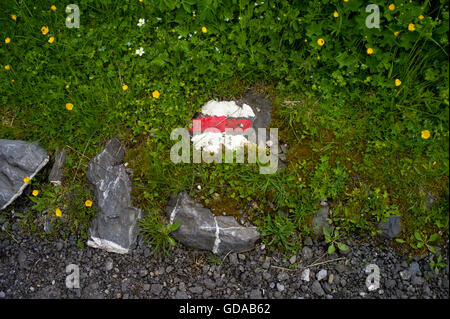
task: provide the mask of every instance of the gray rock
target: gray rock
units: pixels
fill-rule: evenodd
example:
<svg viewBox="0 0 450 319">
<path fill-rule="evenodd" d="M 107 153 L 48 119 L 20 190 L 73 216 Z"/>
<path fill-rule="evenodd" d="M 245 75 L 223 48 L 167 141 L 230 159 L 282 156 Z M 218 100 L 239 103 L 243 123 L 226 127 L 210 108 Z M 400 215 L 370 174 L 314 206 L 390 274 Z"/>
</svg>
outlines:
<svg viewBox="0 0 450 319">
<path fill-rule="evenodd" d="M 66 152 L 67 151 L 63 150 L 62 151 L 56 154 L 54 163 L 51 171 L 49 175 L 49 182 L 56 186 L 57 186 L 61 185 L 64 165 L 66 158 Z"/>
<path fill-rule="evenodd" d="M 302 250 L 302 256 L 304 260 L 308 260 L 312 258 L 313 257 L 313 253 L 311 248 L 309 247 L 303 247 Z"/>
<path fill-rule="evenodd" d="M 176 296 L 175 294 L 175 299 L 188 299 L 189 297 L 186 292 L 182 291 L 177 291 Z"/>
<path fill-rule="evenodd" d="M 4 209 L 14 201 L 17 197 L 21 195 L 24 190 L 29 183 L 25 183 L 24 180 L 27 176 L 31 179 L 46 165 L 49 160 L 49 155 L 45 150 L 34 143 L 29 143 L 19 140 L 10 140 L 0 139 L 0 210 Z"/>
<path fill-rule="evenodd" d="M 0 291 L 0 297 L 1 299 L 5 298 L 6 295 L 5 294 L 3 291 Z"/>
<path fill-rule="evenodd" d="M 279 283 L 276 284 L 277 289 L 279 292 L 283 292 L 285 290 L 285 286 L 283 284 Z"/>
<path fill-rule="evenodd" d="M 244 227 L 238 224 L 234 217 L 230 216 L 215 216 L 210 210 L 195 202 L 191 199 L 187 192 L 184 191 L 179 193 L 177 197 L 172 196 L 166 209 L 166 213 L 171 223 L 180 222 L 180 227 L 172 233 L 174 238 L 185 245 L 193 248 L 209 250 L 217 254 L 223 254 L 231 251 L 236 252 L 241 252 L 250 250 L 254 248 L 256 241 L 261 237 L 255 227 Z"/>
<path fill-rule="evenodd" d="M 113 268 L 113 260 L 110 258 L 108 258 L 105 264 L 105 270 L 108 271 L 112 270 Z"/>
<path fill-rule="evenodd" d="M 422 277 L 418 276 L 412 276 L 411 283 L 416 286 L 418 286 L 423 285 L 425 281 Z"/>
<path fill-rule="evenodd" d="M 319 271 L 316 275 L 316 279 L 319 281 L 320 281 L 325 278 L 327 277 L 327 270 L 323 269 Z"/>
<path fill-rule="evenodd" d="M 317 281 L 314 281 L 311 287 L 312 292 L 317 295 L 320 296 L 324 296 L 325 294 L 324 290 L 323 290 L 321 285 L 319 281 L 315 280 Z"/>
<path fill-rule="evenodd" d="M 308 268 L 304 270 L 303 271 L 301 275 L 301 280 L 308 282 L 309 282 L 310 278 L 310 269 Z"/>
<path fill-rule="evenodd" d="M 321 208 L 316 214 L 312 221 L 312 227 L 313 233 L 319 237 L 323 236 L 323 229 L 324 227 L 330 230 L 331 229 L 331 225 L 329 221 L 327 220 L 329 216 L 329 207 L 327 206 L 322 206 Z"/>
<path fill-rule="evenodd" d="M 136 242 L 137 230 L 137 221 L 141 216 L 141 210 L 131 205 L 131 182 L 126 171 L 125 167 L 122 163 L 125 152 L 118 139 L 113 138 L 106 145 L 103 151 L 90 161 L 87 176 L 88 181 L 93 185 L 99 209 L 98 213 L 94 220 L 89 234 L 88 245 L 95 248 L 99 248 L 108 251 L 122 254 L 127 253 Z"/>
<path fill-rule="evenodd" d="M 409 267 L 408 269 L 409 273 L 414 276 L 415 275 L 419 272 L 420 272 L 420 267 L 418 263 L 416 262 L 412 262 Z"/>
<path fill-rule="evenodd" d="M 164 287 L 160 284 L 152 284 L 151 286 L 151 290 L 150 290 L 152 294 L 157 295 L 159 295 L 161 292 L 163 288 Z"/>
<path fill-rule="evenodd" d="M 391 215 L 387 221 L 380 224 L 380 228 L 382 231 L 381 236 L 383 236 L 390 239 L 394 239 L 402 230 L 400 223 L 400 217 L 393 215 Z"/>
<path fill-rule="evenodd" d="M 410 280 L 411 276 L 411 273 L 407 270 L 402 271 L 400 272 L 400 276 L 402 279 L 408 281 L 406 280 Z"/>
<path fill-rule="evenodd" d="M 289 260 L 290 264 L 294 264 L 296 261 L 296 255 L 295 255 L 291 256 L 291 258 Z"/>
<path fill-rule="evenodd" d="M 250 299 L 262 299 L 262 297 L 260 289 L 255 289 L 251 291 L 249 295 Z"/>
<path fill-rule="evenodd" d="M 283 271 L 284 272 L 280 272 L 277 277 L 279 281 L 284 281 L 288 279 L 289 279 L 289 277 L 288 273 Z"/>
<path fill-rule="evenodd" d="M 195 294 L 199 294 L 203 293 L 203 288 L 200 286 L 195 286 L 193 287 L 192 287 L 188 290 L 192 293 Z"/>
</svg>

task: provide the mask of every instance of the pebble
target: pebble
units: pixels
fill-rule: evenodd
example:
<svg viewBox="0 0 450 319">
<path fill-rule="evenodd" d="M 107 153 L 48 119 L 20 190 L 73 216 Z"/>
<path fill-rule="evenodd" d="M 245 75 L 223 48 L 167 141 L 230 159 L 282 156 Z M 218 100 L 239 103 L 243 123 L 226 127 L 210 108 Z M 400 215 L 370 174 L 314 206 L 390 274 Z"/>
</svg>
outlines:
<svg viewBox="0 0 450 319">
<path fill-rule="evenodd" d="M 320 281 L 325 278 L 327 277 L 327 270 L 323 269 L 319 271 L 316 275 L 316 279 L 319 281 Z"/>
<path fill-rule="evenodd" d="M 301 275 L 301 280 L 308 282 L 310 281 L 310 269 L 308 268 L 304 270 Z"/>
<path fill-rule="evenodd" d="M 399 273 L 401 278 L 406 281 L 409 280 L 410 280 L 411 276 L 411 273 L 407 270 L 403 270 L 405 271 L 402 271 Z"/>
<path fill-rule="evenodd" d="M 5 294 L 3 291 L 0 291 L 0 298 L 3 298 L 1 299 L 5 298 L 6 295 Z"/>
<path fill-rule="evenodd" d="M 290 264 L 294 264 L 296 261 L 296 255 L 293 255 L 289 260 Z"/>
<path fill-rule="evenodd" d="M 287 272 L 282 272 L 280 273 L 279 273 L 277 277 L 279 281 L 284 281 L 290 278 L 289 277 L 289 276 Z"/>
<path fill-rule="evenodd" d="M 113 269 L 113 263 L 112 258 L 111 260 L 110 258 L 106 261 L 105 266 L 106 271 L 109 271 Z"/>
<path fill-rule="evenodd" d="M 312 258 L 313 257 L 313 253 L 311 248 L 307 247 L 303 247 L 302 252 L 302 256 L 304 260 L 308 260 Z"/>
<path fill-rule="evenodd" d="M 321 296 L 325 295 L 325 293 L 321 286 L 319 281 L 315 280 L 317 281 L 314 281 L 311 287 L 312 292 L 319 296 Z"/>
<path fill-rule="evenodd" d="M 333 284 L 334 276 L 333 274 L 330 274 L 328 280 L 328 284 L 331 285 Z"/>
<path fill-rule="evenodd" d="M 283 284 L 279 283 L 277 283 L 276 288 L 277 286 L 277 289 L 279 292 L 283 292 L 285 290 L 285 286 Z"/>
</svg>

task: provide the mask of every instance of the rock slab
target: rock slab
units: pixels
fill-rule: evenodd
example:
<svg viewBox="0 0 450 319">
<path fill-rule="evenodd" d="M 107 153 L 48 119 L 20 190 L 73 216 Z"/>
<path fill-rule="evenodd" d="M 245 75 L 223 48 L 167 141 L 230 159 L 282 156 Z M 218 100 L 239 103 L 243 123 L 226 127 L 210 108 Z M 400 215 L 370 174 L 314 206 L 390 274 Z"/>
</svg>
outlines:
<svg viewBox="0 0 450 319">
<path fill-rule="evenodd" d="M 191 199 L 187 192 L 183 191 L 176 196 L 172 196 L 166 208 L 166 213 L 171 223 L 180 222 L 180 226 L 172 234 L 175 239 L 187 246 L 198 249 L 209 250 L 216 254 L 223 254 L 231 251 L 236 252 L 242 252 L 250 250 L 254 248 L 256 241 L 261 237 L 255 227 L 246 227 L 242 226 L 231 216 L 216 216 L 208 209 Z"/>
<path fill-rule="evenodd" d="M 17 140 L 10 140 L 0 139 L 0 210 L 4 209 L 14 201 L 19 196 L 20 196 L 28 184 L 24 182 L 24 178 L 28 177 L 31 179 L 46 165 L 49 160 L 49 154 L 35 143 L 29 143 L 25 141 Z"/>
<path fill-rule="evenodd" d="M 90 161 L 87 176 L 88 182 L 93 185 L 99 211 L 96 216 L 90 229 L 89 239 L 87 244 L 92 247 L 103 249 L 110 252 L 123 254 L 128 253 L 132 246 L 136 243 L 137 231 L 137 220 L 141 218 L 142 213 L 141 210 L 131 205 L 131 191 L 132 187 L 130 179 L 122 162 L 126 152 L 117 138 L 113 138 L 106 145 L 102 152 L 95 157 Z"/>
</svg>

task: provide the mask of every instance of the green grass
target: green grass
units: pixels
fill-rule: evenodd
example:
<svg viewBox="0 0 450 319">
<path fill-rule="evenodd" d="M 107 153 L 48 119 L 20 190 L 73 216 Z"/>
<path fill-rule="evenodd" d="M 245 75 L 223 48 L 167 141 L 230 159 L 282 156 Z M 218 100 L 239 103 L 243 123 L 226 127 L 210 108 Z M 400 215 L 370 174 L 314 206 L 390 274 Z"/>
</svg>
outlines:
<svg viewBox="0 0 450 319">
<path fill-rule="evenodd" d="M 75 189 L 80 212 L 67 224 L 58 228 L 77 233 L 86 232 L 93 210 L 86 210 L 82 203 L 92 195 L 84 193 L 86 167 L 89 160 L 98 153 L 109 138 L 116 135 L 128 148 L 127 158 L 135 174 L 133 197 L 134 203 L 149 212 L 150 242 L 159 242 L 158 224 L 165 224 L 154 212 L 162 212 L 171 193 L 185 190 L 208 207 L 239 217 L 244 210 L 250 221 L 258 225 L 264 241 L 276 248 L 292 251 L 299 247 L 302 237 L 309 234 L 311 219 L 323 198 L 332 199 L 332 218 L 342 238 L 355 233 L 375 237 L 377 225 L 391 213 L 402 215 L 404 248 L 417 247 L 413 234 L 418 230 L 427 238 L 440 233 L 437 243 L 448 237 L 449 186 L 448 81 L 448 1 L 435 5 L 396 0 L 396 12 L 387 10 L 388 1 L 376 1 L 382 9 L 382 27 L 379 31 L 364 27 L 364 6 L 362 1 L 317 1 L 306 4 L 281 0 L 260 2 L 240 1 L 145 1 L 80 0 L 77 4 L 81 9 L 80 29 L 65 27 L 65 3 L 60 1 L 7 1 L 0 3 L 1 42 L 0 47 L 0 138 L 38 141 L 53 155 L 64 147 L 68 150 L 62 193 Z M 289 145 L 287 168 L 272 175 L 260 175 L 255 164 L 173 164 L 168 153 L 174 142 L 169 139 L 172 128 L 187 127 L 192 117 L 208 99 L 238 99 L 248 87 L 264 93 L 274 102 L 272 127 L 278 127 L 281 140 Z M 69 206 L 67 197 L 57 195 L 41 177 L 32 186 L 40 190 L 39 205 L 32 214 L 23 218 L 23 226 L 31 231 L 33 218 L 47 209 Z M 423 130 L 430 130 L 430 139 L 420 138 Z M 141 46 L 145 52 L 141 57 L 134 54 Z M 143 27 L 136 26 L 140 18 L 147 19 Z M 409 23 L 415 23 L 416 31 L 407 31 Z M 398 88 L 393 83 L 398 77 L 403 82 Z M 41 34 L 43 25 L 49 28 L 49 34 Z M 326 41 L 322 47 L 316 43 L 320 37 Z M 432 206 L 426 205 L 429 197 L 435 198 Z M 66 109 L 66 102 L 75 105 L 71 111 Z M 368 47 L 375 49 L 372 55 L 365 54 Z M 335 10 L 339 12 L 338 19 L 331 16 Z M 160 93 L 159 99 L 152 96 L 155 90 Z M 56 39 L 52 44 L 47 41 L 52 36 Z"/>
</svg>

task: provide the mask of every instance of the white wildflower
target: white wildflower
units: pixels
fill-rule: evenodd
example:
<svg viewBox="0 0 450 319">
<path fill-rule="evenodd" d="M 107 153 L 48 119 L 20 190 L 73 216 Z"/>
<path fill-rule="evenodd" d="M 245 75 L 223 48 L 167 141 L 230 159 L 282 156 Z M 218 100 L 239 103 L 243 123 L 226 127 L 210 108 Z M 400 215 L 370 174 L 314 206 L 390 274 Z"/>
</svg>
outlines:
<svg viewBox="0 0 450 319">
<path fill-rule="evenodd" d="M 137 55 L 141 56 L 145 53 L 143 48 L 141 47 L 140 49 L 136 50 L 136 55 Z"/>
<path fill-rule="evenodd" d="M 140 27 L 144 25 L 145 23 L 145 19 L 141 18 L 140 20 L 139 18 L 139 21 L 137 25 L 138 26 Z"/>
</svg>

